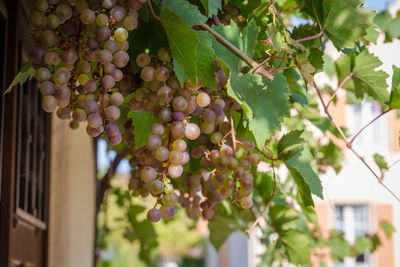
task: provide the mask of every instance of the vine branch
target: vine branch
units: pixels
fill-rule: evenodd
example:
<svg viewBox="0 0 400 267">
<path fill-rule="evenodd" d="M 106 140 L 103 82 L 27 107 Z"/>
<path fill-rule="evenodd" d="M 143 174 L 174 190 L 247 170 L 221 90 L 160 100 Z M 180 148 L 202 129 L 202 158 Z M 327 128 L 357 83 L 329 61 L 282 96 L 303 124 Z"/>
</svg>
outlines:
<svg viewBox="0 0 400 267">
<path fill-rule="evenodd" d="M 151 0 L 147 0 L 148 5 L 151 12 L 154 18 L 160 21 L 160 17 L 157 15 L 156 14 L 152 6 Z"/>
<path fill-rule="evenodd" d="M 327 108 L 328 108 L 330 104 L 333 100 L 337 93 L 345 84 L 354 74 L 353 72 L 350 72 L 343 80 L 339 85 L 335 91 L 334 92 L 327 104 Z"/>
<path fill-rule="evenodd" d="M 295 41 L 297 42 L 302 42 L 316 39 L 320 37 L 324 34 L 324 32 L 322 29 L 318 34 L 311 36 L 306 37 L 298 39 L 298 40 Z"/>
<path fill-rule="evenodd" d="M 258 66 L 260 65 L 252 59 L 227 40 L 217 32 L 209 26 L 206 24 L 202 24 L 204 25 L 200 25 L 200 28 L 207 31 L 213 35 L 219 43 L 220 43 L 238 57 L 252 68 L 254 73 L 258 74 L 270 80 L 273 80 L 273 75 L 264 68 Z"/>
</svg>

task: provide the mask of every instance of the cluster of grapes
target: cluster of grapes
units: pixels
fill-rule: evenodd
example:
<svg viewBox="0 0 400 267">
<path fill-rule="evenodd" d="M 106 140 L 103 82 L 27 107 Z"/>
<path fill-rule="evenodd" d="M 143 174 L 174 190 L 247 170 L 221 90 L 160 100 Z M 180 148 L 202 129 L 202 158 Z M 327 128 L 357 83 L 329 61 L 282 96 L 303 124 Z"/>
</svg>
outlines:
<svg viewBox="0 0 400 267">
<path fill-rule="evenodd" d="M 33 64 L 36 69 L 36 77 L 40 84 L 40 90 L 43 95 L 42 108 L 47 112 L 55 112 L 60 119 L 68 119 L 72 117 L 70 127 L 74 129 L 78 127 L 80 122 L 87 121 L 87 133 L 93 137 L 98 136 L 102 131 L 106 133 L 110 142 L 115 145 L 121 142 L 122 137 L 116 124 L 111 123 L 119 118 L 120 114 L 119 106 L 124 103 L 124 97 L 116 87 L 116 83 L 124 77 L 121 70 L 129 63 L 128 46 L 128 31 L 137 28 L 138 18 L 137 11 L 141 6 L 143 1 L 105 0 L 100 1 L 82 0 L 61 1 L 57 0 L 38 0 L 36 5 L 37 9 L 31 12 L 29 22 L 37 45 L 33 57 Z"/>
<path fill-rule="evenodd" d="M 174 214 L 174 205 L 178 200 L 178 195 L 174 190 L 173 180 L 180 177 L 184 177 L 183 183 L 176 185 L 175 189 L 179 190 L 179 203 L 187 210 L 187 214 L 193 218 L 202 213 L 204 218 L 210 219 L 215 213 L 215 207 L 219 202 L 235 193 L 235 197 L 244 209 L 251 207 L 253 201 L 249 197 L 253 182 L 253 176 L 249 171 L 251 166 L 255 166 L 260 162 L 259 154 L 248 154 L 255 147 L 251 141 L 236 141 L 239 147 L 247 151 L 239 161 L 235 157 L 236 152 L 228 142 L 226 138 L 231 131 L 231 126 L 225 114 L 232 108 L 241 109 L 239 104 L 227 96 L 224 87 L 228 79 L 216 60 L 215 61 L 217 90 L 201 86 L 201 82 L 198 78 L 195 84 L 188 80 L 182 86 L 176 76 L 173 75 L 171 57 L 169 49 L 163 48 L 158 51 L 158 58 L 152 62 L 152 57 L 145 53 L 139 54 L 136 59 L 137 65 L 141 67 L 140 75 L 142 87 L 135 90 L 134 96 L 130 101 L 130 109 L 135 112 L 144 111 L 153 113 L 160 122 L 152 124 L 150 128 L 151 135 L 147 138 L 145 146 L 137 149 L 132 146 L 130 164 L 132 168 L 132 179 L 130 186 L 134 196 L 140 195 L 144 196 L 151 195 L 157 199 L 155 207 L 148 211 L 148 219 L 153 222 L 171 218 Z M 200 159 L 201 171 L 193 173 L 189 170 L 184 172 L 185 166 L 192 159 Z M 189 142 L 195 145 L 190 149 Z"/>
</svg>

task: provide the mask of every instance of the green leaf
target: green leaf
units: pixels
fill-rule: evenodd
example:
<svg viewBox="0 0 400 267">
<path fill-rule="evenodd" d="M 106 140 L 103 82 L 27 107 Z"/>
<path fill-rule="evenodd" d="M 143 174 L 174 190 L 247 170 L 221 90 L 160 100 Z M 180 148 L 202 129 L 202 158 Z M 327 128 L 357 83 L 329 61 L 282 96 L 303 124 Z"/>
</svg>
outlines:
<svg viewBox="0 0 400 267">
<path fill-rule="evenodd" d="M 364 36 L 364 39 L 374 44 L 377 44 L 377 40 L 379 36 L 379 32 L 377 30 L 375 25 L 373 25 L 367 29 L 367 35 Z"/>
<path fill-rule="evenodd" d="M 356 97 L 362 99 L 366 93 L 367 94 L 379 102 L 384 103 L 389 100 L 389 95 L 387 91 L 387 87 L 386 78 L 389 76 L 383 70 L 374 70 L 378 67 L 382 65 L 382 63 L 379 59 L 368 52 L 367 49 L 363 49 L 357 56 L 353 53 L 350 55 L 342 55 L 336 62 L 336 67 L 340 83 L 351 72 L 353 73 L 352 77 L 344 84 L 343 88 L 350 90 L 354 90 Z"/>
<path fill-rule="evenodd" d="M 288 85 L 284 77 L 280 74 L 275 74 L 274 79 L 270 81 L 260 76 L 250 72 L 243 75 L 240 72 L 241 67 L 247 65 L 223 46 L 216 41 L 213 44 L 216 55 L 224 60 L 226 64 L 230 69 L 230 77 L 228 83 L 228 94 L 241 104 L 246 115 L 249 120 L 249 128 L 252 132 L 255 138 L 258 147 L 262 147 L 266 139 L 270 137 L 276 130 L 280 129 L 281 123 L 284 117 L 288 117 L 290 114 Z M 252 58 L 254 51 L 254 47 L 257 39 L 258 29 L 254 21 L 251 21 L 244 30 L 242 36 L 237 25 L 233 23 L 228 27 L 219 27 L 214 29 L 238 48 Z"/>
<path fill-rule="evenodd" d="M 289 92 L 285 78 L 280 74 L 275 74 L 274 79 L 270 81 L 258 75 L 248 73 L 242 76 L 234 76 L 233 74 L 228 84 L 228 94 L 237 100 L 244 108 L 246 115 L 249 120 L 249 128 L 252 132 L 256 140 L 256 144 L 259 148 L 263 147 L 265 140 L 275 133 L 275 131 L 280 129 L 283 118 L 290 116 L 289 97 Z"/>
<path fill-rule="evenodd" d="M 400 108 L 400 68 L 399 68 L 394 65 L 393 64 L 393 68 L 392 87 L 390 96 L 390 100 L 389 107 L 392 108 Z"/>
<path fill-rule="evenodd" d="M 373 155 L 374 159 L 375 162 L 379 168 L 381 172 L 388 169 L 388 165 L 384 157 L 381 155 L 377 153 L 376 153 Z"/>
<path fill-rule="evenodd" d="M 299 170 L 289 165 L 287 165 L 289 171 L 295 182 L 297 186 L 298 191 L 305 207 L 311 206 L 315 206 L 311 195 L 311 190 L 309 185 L 306 181 L 305 179 L 299 171 Z"/>
<path fill-rule="evenodd" d="M 386 221 L 382 221 L 381 220 L 380 225 L 385 234 L 388 239 L 389 239 L 393 236 L 392 235 L 396 230 L 394 226 L 393 225 Z"/>
<path fill-rule="evenodd" d="M 218 10 L 222 8 L 221 3 L 223 1 L 219 0 L 201 0 L 202 3 L 209 17 L 213 16 L 211 15 L 216 15 L 218 14 Z"/>
<path fill-rule="evenodd" d="M 339 235 L 336 231 L 332 231 L 331 235 L 328 241 L 329 246 L 331 249 L 331 255 L 333 260 L 336 261 L 342 261 L 346 255 L 350 252 L 351 248 L 351 247 L 348 242 L 344 239 L 342 235 Z"/>
<path fill-rule="evenodd" d="M 320 50 L 322 49 L 315 48 L 311 48 L 309 54 L 308 59 L 311 64 L 315 69 L 315 73 L 317 73 L 323 71 L 323 66 L 324 62 L 323 59 L 324 53 Z"/>
<path fill-rule="evenodd" d="M 312 154 L 306 145 L 302 150 L 292 157 L 289 160 L 285 161 L 286 165 L 292 169 L 291 174 L 294 168 L 298 173 L 305 180 L 311 191 L 314 194 L 322 199 L 323 195 L 322 191 L 323 191 L 320 179 L 311 167 L 311 162 L 313 158 Z M 304 192 L 307 192 L 307 188 L 304 188 Z M 299 179 L 301 178 L 296 178 Z"/>
<path fill-rule="evenodd" d="M 197 32 L 190 28 L 188 24 L 179 16 L 175 12 L 171 11 L 167 6 L 162 10 L 161 17 L 161 21 L 163 25 L 168 38 L 172 55 L 177 60 L 184 71 L 185 75 L 193 82 L 197 81 L 196 80 L 197 72 L 197 68 L 195 63 L 197 58 L 196 53 L 196 49 L 199 42 L 199 38 Z M 167 2 L 173 2 L 172 0 Z"/>
<path fill-rule="evenodd" d="M 217 251 L 218 251 L 230 234 L 240 229 L 240 226 L 237 221 L 227 209 L 223 205 L 219 205 L 216 212 L 214 217 L 209 221 L 208 226 L 210 233 L 209 237 L 211 242 Z"/>
<path fill-rule="evenodd" d="M 29 80 L 32 79 L 35 75 L 35 70 L 32 65 L 32 61 L 30 59 L 21 69 L 19 73 L 16 76 L 8 88 L 4 91 L 3 95 L 4 94 L 10 93 L 15 86 L 19 84 L 20 85 L 24 84 L 29 78 Z"/>
<path fill-rule="evenodd" d="M 279 141 L 277 146 L 278 154 L 278 158 L 284 161 L 288 160 L 290 158 L 300 151 L 303 147 L 304 139 L 300 137 L 303 132 L 304 131 L 295 130 L 297 131 L 292 131 L 284 135 Z"/>
<path fill-rule="evenodd" d="M 197 73 L 200 80 L 202 84 L 202 86 L 216 89 L 215 73 L 214 75 L 215 70 L 214 61 L 216 57 L 214 51 L 212 47 L 213 37 L 209 34 L 205 32 L 198 32 L 199 38 L 199 43 L 197 47 Z"/>
<path fill-rule="evenodd" d="M 375 11 L 363 9 L 362 6 L 365 0 L 317 0 L 311 0 L 305 5 L 304 10 L 307 13 L 324 29 L 324 33 L 328 35 L 329 38 L 335 46 L 342 48 L 353 48 L 357 39 L 366 35 L 367 33 L 366 29 L 370 27 L 375 14 Z"/>
<path fill-rule="evenodd" d="M 162 4 L 162 8 L 168 8 L 172 11 L 176 13 L 184 21 L 191 26 L 204 24 L 203 23 L 208 19 L 206 17 L 202 15 L 198 9 L 198 7 L 189 3 L 189 1 L 185 0 L 176 0 L 172 1 L 163 1 Z"/>
<path fill-rule="evenodd" d="M 286 232 L 280 236 L 281 241 L 285 245 L 289 258 L 290 262 L 294 264 L 305 264 L 310 262 L 310 255 L 311 253 L 309 243 L 310 245 L 310 240 L 309 236 L 305 233 L 297 230 L 292 230 Z"/>
<path fill-rule="evenodd" d="M 157 120 L 153 114 L 145 111 L 141 111 L 137 112 L 129 111 L 128 116 L 128 118 L 132 118 L 134 129 L 135 145 L 138 149 L 139 148 L 145 145 L 147 139 L 151 132 L 150 133 L 150 128 L 153 123 L 157 122 Z"/>
<path fill-rule="evenodd" d="M 270 219 L 275 231 L 279 232 L 278 233 L 286 231 L 291 229 L 295 226 L 296 222 L 296 221 L 299 217 L 299 213 L 295 210 L 294 209 L 284 205 L 274 205 L 269 208 L 269 215 Z"/>
</svg>

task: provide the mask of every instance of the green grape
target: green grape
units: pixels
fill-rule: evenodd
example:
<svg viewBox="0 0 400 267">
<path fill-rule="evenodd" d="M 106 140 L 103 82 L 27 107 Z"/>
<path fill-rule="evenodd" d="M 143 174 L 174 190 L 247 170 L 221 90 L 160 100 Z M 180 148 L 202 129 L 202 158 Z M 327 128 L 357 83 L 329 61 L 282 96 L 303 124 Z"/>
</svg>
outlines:
<svg viewBox="0 0 400 267">
<path fill-rule="evenodd" d="M 141 171 L 140 176 L 142 181 L 148 183 L 156 179 L 157 173 L 155 169 L 151 167 L 145 166 Z"/>
<path fill-rule="evenodd" d="M 142 53 L 138 55 L 136 59 L 136 62 L 138 66 L 143 68 L 150 64 L 151 60 L 151 59 L 149 55 L 145 53 Z"/>
<path fill-rule="evenodd" d="M 169 150 L 166 148 L 162 146 L 161 146 L 156 149 L 155 154 L 156 159 L 160 161 L 161 162 L 167 161 L 169 158 Z"/>
<path fill-rule="evenodd" d="M 103 27 L 107 26 L 107 25 L 109 21 L 109 19 L 107 15 L 102 13 L 101 13 L 97 15 L 96 19 L 96 23 L 99 27 Z"/>
<path fill-rule="evenodd" d="M 147 138 L 146 143 L 146 148 L 150 150 L 150 151 L 154 151 L 158 148 L 160 147 L 162 142 L 160 137 L 157 135 L 151 135 Z"/>
<path fill-rule="evenodd" d="M 86 9 L 81 12 L 80 19 L 83 24 L 91 24 L 95 21 L 96 17 L 94 10 Z"/>
<path fill-rule="evenodd" d="M 162 48 L 158 50 L 158 57 L 161 61 L 166 62 L 170 60 L 171 58 L 171 54 L 168 48 Z"/>
<path fill-rule="evenodd" d="M 253 200 L 251 198 L 247 197 L 244 197 L 240 199 L 240 203 L 241 207 L 245 209 L 249 209 L 253 204 Z"/>
<path fill-rule="evenodd" d="M 211 100 L 210 96 L 206 93 L 203 92 L 199 93 L 196 97 L 196 102 L 199 106 L 204 107 L 208 106 L 210 104 Z"/>
<path fill-rule="evenodd" d="M 137 22 L 137 17 L 130 15 L 128 16 L 126 16 L 124 20 L 124 27 L 128 30 L 133 30 L 137 27 L 138 21 Z"/>
<path fill-rule="evenodd" d="M 150 183 L 150 193 L 154 194 L 152 195 L 157 195 L 163 192 L 164 190 L 164 186 L 163 182 L 162 182 L 159 180 L 155 180 Z"/>
<path fill-rule="evenodd" d="M 128 36 L 128 31 L 124 28 L 118 28 L 115 32 L 115 37 L 117 41 L 122 42 L 126 40 L 127 40 Z"/>
<path fill-rule="evenodd" d="M 182 139 L 177 139 L 172 143 L 172 147 L 174 151 L 175 150 L 183 152 L 186 150 L 187 146 L 186 142 Z"/>
</svg>

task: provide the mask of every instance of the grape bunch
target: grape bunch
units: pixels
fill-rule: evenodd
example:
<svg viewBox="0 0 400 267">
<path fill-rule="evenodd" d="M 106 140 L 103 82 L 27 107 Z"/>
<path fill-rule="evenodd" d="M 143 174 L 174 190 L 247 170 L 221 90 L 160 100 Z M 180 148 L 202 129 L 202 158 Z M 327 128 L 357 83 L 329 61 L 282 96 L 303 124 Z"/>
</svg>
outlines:
<svg viewBox="0 0 400 267">
<path fill-rule="evenodd" d="M 115 145 L 120 143 L 122 139 L 118 126 L 114 123 L 120 116 L 119 106 L 124 103 L 124 95 L 119 92 L 117 84 L 123 77 L 123 68 L 129 63 L 129 54 L 125 51 L 129 48 L 128 37 L 128 31 L 133 30 L 137 27 L 138 21 L 137 11 L 143 3 L 137 0 L 124 1 L 108 0 L 97 1 L 85 0 L 68 1 L 54 0 L 38 0 L 36 4 L 36 10 L 32 11 L 29 20 L 29 25 L 37 46 L 32 57 L 34 66 L 36 70 L 36 78 L 40 83 L 39 87 L 43 96 L 42 107 L 46 112 L 56 111 L 57 116 L 64 120 L 71 118 L 70 127 L 75 130 L 81 122 L 87 121 L 86 132 L 93 137 L 97 136 L 102 132 L 106 134 L 110 143 Z"/>
<path fill-rule="evenodd" d="M 260 162 L 259 154 L 249 153 L 254 149 L 254 145 L 251 141 L 241 140 L 235 140 L 235 147 L 226 140 L 231 131 L 231 126 L 226 115 L 232 108 L 240 110 L 241 106 L 226 94 L 225 86 L 227 82 L 227 77 L 216 60 L 215 65 L 215 70 L 217 90 L 201 86 L 201 81 L 197 78 L 195 83 L 187 79 L 182 85 L 174 74 L 171 55 L 167 48 L 161 48 L 155 58 L 143 52 L 137 56 L 136 63 L 141 68 L 140 73 L 141 82 L 130 100 L 130 107 L 133 112 L 145 111 L 152 113 L 160 121 L 151 125 L 145 146 L 137 148 L 132 144 L 129 149 L 131 153 L 130 164 L 132 168 L 132 179 L 130 183 L 130 188 L 134 196 L 152 196 L 157 199 L 155 206 L 148 211 L 147 218 L 153 222 L 171 218 L 175 213 L 174 205 L 178 203 L 185 208 L 189 217 L 194 218 L 202 214 L 204 218 L 209 219 L 214 216 L 217 204 L 234 194 L 234 200 L 244 208 L 251 208 L 252 200 L 249 196 L 253 183 L 253 176 L 249 171 L 252 166 L 256 166 Z M 190 160 L 199 160 L 201 169 L 193 173 L 188 165 Z M 241 156 L 240 160 L 236 159 L 236 145 L 245 151 Z"/>
</svg>

